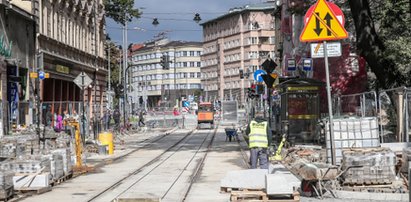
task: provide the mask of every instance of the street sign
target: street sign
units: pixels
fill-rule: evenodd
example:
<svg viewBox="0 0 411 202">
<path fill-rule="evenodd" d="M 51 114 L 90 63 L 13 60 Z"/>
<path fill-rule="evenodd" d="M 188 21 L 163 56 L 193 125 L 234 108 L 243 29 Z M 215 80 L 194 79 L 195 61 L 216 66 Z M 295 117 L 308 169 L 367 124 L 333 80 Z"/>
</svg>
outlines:
<svg viewBox="0 0 411 202">
<path fill-rule="evenodd" d="M 261 69 L 255 71 L 253 77 L 254 75 L 254 80 L 258 82 L 263 82 L 263 78 L 260 76 L 263 75 L 268 74 L 263 70 L 259 70 Z"/>
<path fill-rule="evenodd" d="M 43 71 L 39 71 L 39 72 L 38 76 L 40 80 L 41 78 L 41 80 L 45 78 L 45 73 Z"/>
<path fill-rule="evenodd" d="M 287 62 L 287 70 L 290 71 L 296 71 L 296 63 L 295 59 L 288 59 Z"/>
<path fill-rule="evenodd" d="M 337 19 L 340 23 L 343 27 L 345 23 L 345 20 L 344 15 L 342 11 L 338 6 L 333 3 L 328 1 L 327 3 L 328 5 L 335 15 Z M 315 7 L 315 4 L 311 6 L 307 11 L 304 18 L 304 25 L 305 23 L 306 25 L 309 20 L 310 16 L 311 16 L 313 11 Z"/>
<path fill-rule="evenodd" d="M 74 79 L 74 83 L 82 89 L 83 89 L 92 83 L 92 79 L 84 72 L 82 72 Z"/>
<path fill-rule="evenodd" d="M 303 61 L 303 70 L 306 71 L 312 71 L 312 63 L 313 65 L 312 60 L 311 58 L 304 58 Z"/>
<path fill-rule="evenodd" d="M 315 41 L 323 41 L 344 39 L 348 37 L 348 35 L 345 29 L 338 19 L 336 15 L 333 11 L 329 5 L 325 0 L 318 0 L 311 12 L 311 14 L 307 12 L 308 15 L 310 15 L 309 19 L 304 28 L 300 36 L 300 41 L 304 42 Z"/>
<path fill-rule="evenodd" d="M 38 78 L 38 73 L 36 72 L 30 72 L 30 78 Z"/>
<path fill-rule="evenodd" d="M 329 42 L 331 43 L 327 43 L 327 56 L 330 57 L 339 57 L 342 55 L 342 51 L 341 44 L 340 42 Z M 311 43 L 311 57 L 314 58 L 324 58 L 324 48 L 322 43 Z"/>
</svg>

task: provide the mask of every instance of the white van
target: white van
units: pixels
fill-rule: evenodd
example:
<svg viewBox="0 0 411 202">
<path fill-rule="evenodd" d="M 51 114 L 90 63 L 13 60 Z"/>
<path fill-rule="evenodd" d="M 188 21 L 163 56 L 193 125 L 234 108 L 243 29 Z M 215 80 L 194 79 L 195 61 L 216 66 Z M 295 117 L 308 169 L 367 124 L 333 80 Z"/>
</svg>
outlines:
<svg viewBox="0 0 411 202">
<path fill-rule="evenodd" d="M 198 104 L 195 102 L 191 102 L 190 104 L 190 108 L 193 110 L 197 111 L 198 109 Z"/>
</svg>

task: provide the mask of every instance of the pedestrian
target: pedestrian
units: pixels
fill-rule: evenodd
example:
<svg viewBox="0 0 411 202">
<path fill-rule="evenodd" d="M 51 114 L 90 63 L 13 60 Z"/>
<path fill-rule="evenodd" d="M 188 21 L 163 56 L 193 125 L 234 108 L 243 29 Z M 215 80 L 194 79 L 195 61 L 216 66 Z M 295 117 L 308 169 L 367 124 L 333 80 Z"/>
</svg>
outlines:
<svg viewBox="0 0 411 202">
<path fill-rule="evenodd" d="M 142 109 L 139 114 L 139 120 L 138 124 L 140 127 L 142 123 L 143 126 L 145 126 L 144 119 L 144 113 Z"/>
<path fill-rule="evenodd" d="M 73 110 L 72 116 L 71 116 L 74 121 L 78 122 L 79 120 L 79 116 L 76 111 L 77 110 Z"/>
<path fill-rule="evenodd" d="M 57 117 L 56 125 L 55 128 L 55 132 L 59 132 L 58 133 L 62 131 L 63 127 L 63 119 L 62 115 L 58 114 Z"/>
<path fill-rule="evenodd" d="M 178 121 L 177 116 L 181 115 L 180 114 L 177 107 L 174 107 L 173 112 L 174 118 L 175 116 L 174 121 L 174 126 L 177 126 L 178 125 Z"/>
<path fill-rule="evenodd" d="M 106 115 L 107 115 L 105 124 L 106 126 L 106 130 L 109 130 L 110 128 L 111 116 L 111 112 L 112 111 L 108 110 L 106 111 Z"/>
<path fill-rule="evenodd" d="M 267 120 L 263 118 L 263 113 L 257 113 L 255 118 L 251 120 L 247 127 L 246 132 L 249 138 L 248 139 L 250 151 L 250 163 L 252 169 L 256 169 L 259 163 L 261 169 L 268 169 L 268 149 L 271 143 L 272 139 L 272 133 Z"/>
<path fill-rule="evenodd" d="M 118 130 L 119 129 L 120 119 L 120 112 L 118 108 L 117 107 L 114 111 L 113 116 L 113 118 L 115 122 L 115 126 Z"/>
<path fill-rule="evenodd" d="M 53 116 L 50 109 L 47 109 L 46 116 L 46 126 L 51 126 L 52 122 Z"/>
</svg>

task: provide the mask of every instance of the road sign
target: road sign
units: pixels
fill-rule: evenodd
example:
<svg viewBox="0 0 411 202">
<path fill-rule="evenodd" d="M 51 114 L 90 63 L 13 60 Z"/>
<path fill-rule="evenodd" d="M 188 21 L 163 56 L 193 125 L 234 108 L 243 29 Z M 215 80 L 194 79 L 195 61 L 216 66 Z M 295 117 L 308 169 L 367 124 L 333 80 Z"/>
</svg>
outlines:
<svg viewBox="0 0 411 202">
<path fill-rule="evenodd" d="M 339 42 L 329 42 L 331 43 L 327 43 L 327 56 L 330 57 L 340 57 L 342 54 L 341 43 Z M 322 43 L 311 43 L 311 57 L 314 58 L 324 58 L 324 48 Z"/>
<path fill-rule="evenodd" d="M 343 27 L 345 23 L 345 20 L 344 15 L 342 11 L 338 6 L 333 3 L 328 1 L 327 3 L 328 5 L 335 15 L 337 19 L 340 23 Z M 304 18 L 304 25 L 305 23 L 306 25 L 309 20 L 310 16 L 311 16 L 313 11 L 315 7 L 315 4 L 311 6 L 307 11 Z"/>
<path fill-rule="evenodd" d="M 296 69 L 296 63 L 295 59 L 288 59 L 287 62 L 287 70 L 290 71 L 295 71 Z"/>
<path fill-rule="evenodd" d="M 38 73 L 36 72 L 30 72 L 30 78 L 38 78 Z"/>
<path fill-rule="evenodd" d="M 261 69 L 255 71 L 253 77 L 254 75 L 254 80 L 258 82 L 263 82 L 263 78 L 260 76 L 264 74 L 264 75 L 267 74 L 264 70 L 259 70 Z"/>
<path fill-rule="evenodd" d="M 41 80 L 45 78 L 45 73 L 43 71 L 39 71 L 39 72 L 38 76 L 40 80 L 41 78 Z"/>
<path fill-rule="evenodd" d="M 315 41 L 323 41 L 344 39 L 348 37 L 348 35 L 345 29 L 341 23 L 340 23 L 335 14 L 325 0 L 318 0 L 313 9 L 311 13 L 309 19 L 304 28 L 300 36 L 300 41 L 304 42 Z"/>
<path fill-rule="evenodd" d="M 303 70 L 306 71 L 312 71 L 312 63 L 313 65 L 312 60 L 311 58 L 304 58 L 303 61 Z"/>
<path fill-rule="evenodd" d="M 74 79 L 74 83 L 82 89 L 83 89 L 92 83 L 92 79 L 84 72 L 82 72 Z"/>
</svg>

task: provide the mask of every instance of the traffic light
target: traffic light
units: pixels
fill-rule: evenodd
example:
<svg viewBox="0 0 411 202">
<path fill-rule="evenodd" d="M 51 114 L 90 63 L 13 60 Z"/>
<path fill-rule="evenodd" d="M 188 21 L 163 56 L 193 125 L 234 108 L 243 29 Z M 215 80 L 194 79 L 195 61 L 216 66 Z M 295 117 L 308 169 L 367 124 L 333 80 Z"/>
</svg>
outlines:
<svg viewBox="0 0 411 202">
<path fill-rule="evenodd" d="M 253 83 L 249 89 L 248 87 L 248 96 L 250 99 L 254 99 L 255 98 L 259 96 L 256 94 L 256 87 Z"/>
<path fill-rule="evenodd" d="M 169 68 L 169 56 L 167 55 L 162 55 L 161 58 L 160 63 L 163 69 L 164 70 L 168 70 Z"/>
<path fill-rule="evenodd" d="M 243 69 L 240 69 L 239 71 L 240 79 L 244 79 L 244 73 Z"/>
<path fill-rule="evenodd" d="M 256 94 L 259 95 L 264 94 L 264 85 L 262 84 L 257 84 L 256 87 Z"/>
</svg>

